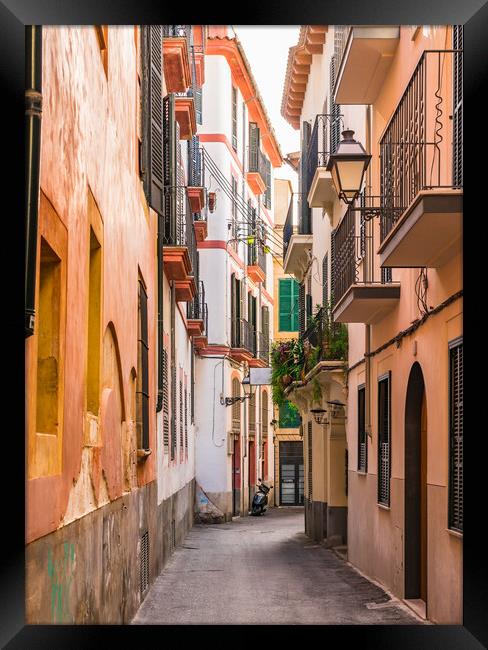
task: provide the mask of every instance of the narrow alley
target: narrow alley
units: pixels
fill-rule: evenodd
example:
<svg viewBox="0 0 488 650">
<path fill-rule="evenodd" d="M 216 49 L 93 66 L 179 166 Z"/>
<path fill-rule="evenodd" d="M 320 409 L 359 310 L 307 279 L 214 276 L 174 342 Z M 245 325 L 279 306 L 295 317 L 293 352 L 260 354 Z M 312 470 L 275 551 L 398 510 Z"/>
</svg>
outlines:
<svg viewBox="0 0 488 650">
<path fill-rule="evenodd" d="M 390 598 L 385 592 L 364 578 L 331 550 L 309 539 L 303 532 L 303 507 L 274 508 L 262 517 L 237 518 L 223 525 L 195 525 L 154 582 L 134 619 L 134 624 L 414 624 L 423 623 L 401 603 Z"/>
</svg>

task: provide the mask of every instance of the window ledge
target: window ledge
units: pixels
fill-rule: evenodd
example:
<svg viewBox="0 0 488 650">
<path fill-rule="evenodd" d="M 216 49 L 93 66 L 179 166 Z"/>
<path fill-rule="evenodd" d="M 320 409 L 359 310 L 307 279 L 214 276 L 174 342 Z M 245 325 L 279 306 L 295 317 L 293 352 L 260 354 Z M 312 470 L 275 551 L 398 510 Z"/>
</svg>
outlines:
<svg viewBox="0 0 488 650">
<path fill-rule="evenodd" d="M 361 470 L 357 470 L 357 474 L 361 476 L 367 476 L 369 472 Z"/>
<path fill-rule="evenodd" d="M 459 539 L 463 539 L 463 533 L 462 533 L 458 531 L 454 530 L 447 528 L 449 529 L 446 529 L 449 534 Z"/>
<path fill-rule="evenodd" d="M 379 503 L 377 503 L 377 506 L 381 509 L 389 511 L 391 510 L 391 506 L 387 506 L 383 504 Z"/>
<path fill-rule="evenodd" d="M 148 456 L 152 453 L 150 449 L 138 449 L 137 452 L 137 456 L 138 462 L 146 460 Z"/>
</svg>

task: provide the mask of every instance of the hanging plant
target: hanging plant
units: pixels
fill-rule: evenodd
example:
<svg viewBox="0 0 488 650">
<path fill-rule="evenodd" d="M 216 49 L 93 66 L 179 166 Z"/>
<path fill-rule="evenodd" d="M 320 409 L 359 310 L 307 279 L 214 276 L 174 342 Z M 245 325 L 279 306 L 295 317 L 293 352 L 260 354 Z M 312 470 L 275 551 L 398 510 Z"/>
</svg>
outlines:
<svg viewBox="0 0 488 650">
<path fill-rule="evenodd" d="M 320 404 L 322 399 L 322 389 L 319 382 L 318 382 L 317 378 L 314 378 L 312 382 L 312 402 L 314 402 Z"/>
</svg>

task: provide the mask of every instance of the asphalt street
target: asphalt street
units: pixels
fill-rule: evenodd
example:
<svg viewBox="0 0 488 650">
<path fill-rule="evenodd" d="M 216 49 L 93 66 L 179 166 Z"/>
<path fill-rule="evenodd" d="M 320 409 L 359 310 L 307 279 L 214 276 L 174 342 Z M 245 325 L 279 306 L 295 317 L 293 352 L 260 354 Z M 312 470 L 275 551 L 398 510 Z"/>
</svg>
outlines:
<svg viewBox="0 0 488 650">
<path fill-rule="evenodd" d="M 422 624 L 421 620 L 413 615 L 406 606 L 363 577 L 331 550 L 309 539 L 304 533 L 303 508 L 274 508 L 261 517 L 242 517 L 225 524 L 194 526 L 154 583 L 132 622 L 138 624 Z"/>
</svg>

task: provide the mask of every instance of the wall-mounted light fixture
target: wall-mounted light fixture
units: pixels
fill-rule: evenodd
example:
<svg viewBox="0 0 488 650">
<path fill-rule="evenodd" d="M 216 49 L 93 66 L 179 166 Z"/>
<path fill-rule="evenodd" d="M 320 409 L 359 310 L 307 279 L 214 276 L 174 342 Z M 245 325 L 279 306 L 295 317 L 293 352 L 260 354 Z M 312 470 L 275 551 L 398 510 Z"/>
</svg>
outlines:
<svg viewBox="0 0 488 650">
<path fill-rule="evenodd" d="M 242 380 L 241 384 L 244 390 L 244 395 L 235 397 L 226 397 L 220 400 L 222 405 L 230 406 L 238 402 L 243 402 L 247 399 L 251 398 L 254 392 L 250 383 L 250 378 L 249 374 Z"/>
<path fill-rule="evenodd" d="M 316 423 L 319 424 L 325 424 L 326 422 L 326 416 L 327 410 L 321 408 L 317 408 L 315 409 L 311 409 L 310 411 L 312 414 Z"/>
</svg>

